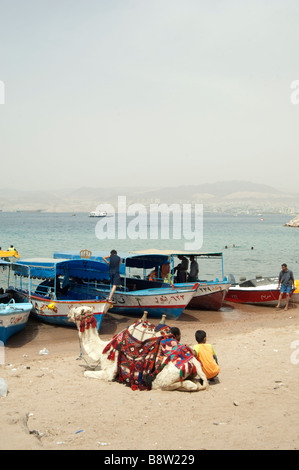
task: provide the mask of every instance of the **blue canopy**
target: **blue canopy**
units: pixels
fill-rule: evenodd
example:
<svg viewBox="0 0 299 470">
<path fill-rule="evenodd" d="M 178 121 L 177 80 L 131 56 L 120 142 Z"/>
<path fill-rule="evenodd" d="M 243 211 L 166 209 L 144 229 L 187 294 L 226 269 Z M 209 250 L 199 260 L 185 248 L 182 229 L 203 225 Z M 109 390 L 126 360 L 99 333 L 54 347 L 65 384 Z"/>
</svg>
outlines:
<svg viewBox="0 0 299 470">
<path fill-rule="evenodd" d="M 30 274 L 32 278 L 49 279 L 53 278 L 58 275 L 67 275 L 70 277 L 74 277 L 85 280 L 102 280 L 109 277 L 109 266 L 103 263 L 101 263 L 87 259 L 34 259 L 28 260 L 18 261 L 16 270 L 18 274 L 24 274 L 21 269 L 23 264 L 29 266 L 30 270 Z"/>
<path fill-rule="evenodd" d="M 18 271 L 27 276 L 30 274 L 30 268 L 26 265 L 19 266 L 17 263 L 10 262 L 8 261 L 0 260 L 0 266 L 4 268 L 8 268 L 14 271 Z"/>
<path fill-rule="evenodd" d="M 120 271 L 121 275 L 125 273 L 125 267 L 131 267 L 138 268 L 151 269 L 157 266 L 160 266 L 167 263 L 169 259 L 169 256 L 165 254 L 145 254 L 122 252 L 116 252 L 122 261 Z M 81 252 L 75 251 L 59 252 L 55 252 L 53 256 L 57 260 L 61 258 L 66 259 L 73 259 L 79 260 L 86 259 L 81 257 L 83 252 L 84 257 L 86 250 L 82 250 Z M 96 252 L 92 252 L 87 259 L 92 260 L 106 264 L 103 260 L 103 256 L 109 256 L 109 252 L 100 251 Z"/>
</svg>

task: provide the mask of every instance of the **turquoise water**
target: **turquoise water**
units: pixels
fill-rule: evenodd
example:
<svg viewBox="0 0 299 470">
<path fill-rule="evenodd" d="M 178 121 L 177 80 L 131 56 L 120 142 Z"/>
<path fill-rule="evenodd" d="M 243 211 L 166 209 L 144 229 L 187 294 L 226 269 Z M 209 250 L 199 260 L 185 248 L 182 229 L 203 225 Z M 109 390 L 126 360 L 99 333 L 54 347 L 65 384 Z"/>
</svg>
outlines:
<svg viewBox="0 0 299 470">
<path fill-rule="evenodd" d="M 277 275 L 283 262 L 287 263 L 289 268 L 293 270 L 295 277 L 299 278 L 299 258 L 298 254 L 299 228 L 290 228 L 282 226 L 292 218 L 285 215 L 264 215 L 264 222 L 258 216 L 244 215 L 237 216 L 217 214 L 204 214 L 203 225 L 203 244 L 200 251 L 223 251 L 224 257 L 224 274 L 233 273 L 237 281 L 240 276 L 253 277 L 257 274 L 268 275 Z M 152 248 L 167 249 L 184 249 L 185 240 L 158 240 L 140 239 L 132 240 L 128 238 L 123 240 L 113 239 L 99 240 L 96 236 L 95 229 L 99 219 L 88 217 L 88 213 L 56 213 L 0 212 L 0 246 L 5 250 L 12 244 L 17 248 L 23 259 L 31 257 L 51 257 L 55 251 L 88 249 L 92 251 L 107 251 L 107 255 L 113 247 L 119 251 L 128 251 Z M 213 278 L 221 276 L 220 261 L 203 261 L 200 265 L 200 278 Z"/>
</svg>

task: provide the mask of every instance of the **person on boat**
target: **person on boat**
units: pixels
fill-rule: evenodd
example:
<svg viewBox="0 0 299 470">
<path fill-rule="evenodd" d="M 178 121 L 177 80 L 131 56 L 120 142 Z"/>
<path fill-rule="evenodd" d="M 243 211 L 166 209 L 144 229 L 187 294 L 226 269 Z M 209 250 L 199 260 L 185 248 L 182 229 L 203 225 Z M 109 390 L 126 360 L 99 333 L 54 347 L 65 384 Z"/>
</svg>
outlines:
<svg viewBox="0 0 299 470">
<path fill-rule="evenodd" d="M 179 255 L 178 257 L 181 262 L 174 268 L 174 272 L 177 272 L 177 282 L 179 283 L 183 283 L 187 281 L 187 274 L 189 262 L 187 258 L 185 256 Z"/>
<path fill-rule="evenodd" d="M 279 278 L 278 285 L 277 289 L 280 289 L 280 293 L 278 301 L 276 308 L 280 308 L 281 301 L 284 293 L 286 294 L 286 302 L 285 309 L 283 310 L 288 310 L 289 305 L 290 295 L 291 294 L 293 289 L 295 289 L 295 282 L 293 272 L 287 268 L 287 264 L 283 263 L 281 267 L 282 267 L 282 269 L 279 274 Z"/>
<path fill-rule="evenodd" d="M 155 267 L 155 268 L 149 275 L 148 280 L 150 281 L 154 281 L 158 280 L 159 276 L 159 267 Z"/>
<path fill-rule="evenodd" d="M 206 332 L 202 330 L 197 330 L 195 334 L 195 338 L 197 343 L 193 348 L 195 357 L 200 361 L 202 365 L 202 369 L 206 376 L 208 380 L 212 380 L 220 373 L 220 368 L 218 364 L 218 360 L 214 349 L 212 345 L 206 343 L 207 338 L 206 336 Z"/>
<path fill-rule="evenodd" d="M 15 249 L 13 245 L 10 245 L 10 246 L 7 251 L 15 251 Z"/>
<path fill-rule="evenodd" d="M 121 280 L 119 272 L 119 270 L 121 262 L 121 258 L 117 255 L 117 251 L 115 250 L 111 250 L 110 255 L 108 256 L 103 257 L 104 262 L 106 262 L 109 266 L 109 270 L 111 287 L 109 296 L 107 300 L 111 302 L 117 286 L 121 285 Z"/>
<path fill-rule="evenodd" d="M 170 282 L 170 262 L 168 261 L 162 265 L 161 266 L 161 278 L 162 278 L 164 282 Z"/>
<path fill-rule="evenodd" d="M 190 264 L 190 272 L 188 277 L 188 281 L 191 282 L 197 281 L 198 279 L 199 270 L 197 261 L 195 259 L 194 255 L 191 255 L 190 258 L 191 263 Z"/>
</svg>

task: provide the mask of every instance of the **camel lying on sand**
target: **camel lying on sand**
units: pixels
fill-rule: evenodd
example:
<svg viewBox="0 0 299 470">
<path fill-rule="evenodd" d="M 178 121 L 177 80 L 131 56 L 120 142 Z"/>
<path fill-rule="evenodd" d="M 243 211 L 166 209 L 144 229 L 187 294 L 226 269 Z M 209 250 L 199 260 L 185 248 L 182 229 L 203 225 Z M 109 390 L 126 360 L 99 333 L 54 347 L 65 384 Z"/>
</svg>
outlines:
<svg viewBox="0 0 299 470">
<path fill-rule="evenodd" d="M 147 321 L 146 314 L 138 321 L 118 334 L 109 342 L 102 341 L 98 334 L 92 308 L 85 306 L 70 309 L 69 320 L 75 323 L 77 327 L 81 346 L 89 360 L 96 362 L 101 370 L 84 371 L 84 376 L 110 381 L 118 379 L 128 384 L 134 389 L 153 389 L 191 391 L 197 391 L 206 389 L 208 384 L 207 379 L 202 370 L 200 362 L 192 355 L 188 347 L 178 343 L 170 333 L 169 327 L 164 324 L 165 318 L 157 327 Z M 150 373 L 144 376 L 145 366 L 150 367 Z M 127 375 L 121 368 L 124 363 L 127 368 Z M 144 355 L 144 348 L 148 351 L 148 356 L 141 356 L 141 351 Z M 129 341 L 125 353 L 123 349 L 125 342 Z M 135 353 L 133 362 L 128 363 L 132 359 L 133 349 Z M 134 368 L 135 377 L 131 374 Z M 159 356 L 158 366 L 156 361 Z"/>
</svg>

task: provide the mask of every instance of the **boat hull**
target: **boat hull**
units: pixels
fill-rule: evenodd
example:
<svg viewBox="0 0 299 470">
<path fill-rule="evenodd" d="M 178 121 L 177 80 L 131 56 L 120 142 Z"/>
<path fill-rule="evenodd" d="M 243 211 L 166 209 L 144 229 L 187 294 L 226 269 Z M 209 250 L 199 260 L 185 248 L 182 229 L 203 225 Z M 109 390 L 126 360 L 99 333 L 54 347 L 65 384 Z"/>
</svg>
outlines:
<svg viewBox="0 0 299 470">
<path fill-rule="evenodd" d="M 0 304 L 0 341 L 5 345 L 8 339 L 13 335 L 24 329 L 27 323 L 31 309 L 32 309 L 32 305 L 27 303 L 21 303 L 19 304 L 11 304 L 13 305 L 5 304 Z"/>
<path fill-rule="evenodd" d="M 187 290 L 182 292 L 175 290 L 168 292 L 160 292 L 164 289 L 157 289 L 153 290 L 149 289 L 147 293 L 147 291 L 132 293 L 115 293 L 113 297 L 113 305 L 111 312 L 123 315 L 130 314 L 138 316 L 143 315 L 144 311 L 148 311 L 148 317 L 157 318 L 161 318 L 162 315 L 166 315 L 166 318 L 173 319 L 177 319 L 183 312 L 195 293 L 195 290 Z"/>
<path fill-rule="evenodd" d="M 69 321 L 68 316 L 70 309 L 82 306 L 87 306 L 93 308 L 94 312 L 93 314 L 97 322 L 97 329 L 99 330 L 105 313 L 106 313 L 111 305 L 105 301 L 101 300 L 85 300 L 73 301 L 71 300 L 65 301 L 46 299 L 42 297 L 31 295 L 31 300 L 33 307 L 31 315 L 39 320 L 49 324 L 64 326 L 76 326 L 75 323 Z"/>
<path fill-rule="evenodd" d="M 205 310 L 218 311 L 222 307 L 229 288 L 231 284 L 223 282 L 224 283 L 219 283 L 215 282 L 205 283 L 198 283 L 195 294 L 194 295 L 187 306 L 187 309 L 191 308 L 192 309 Z M 186 284 L 175 284 L 176 288 L 186 287 Z"/>
<path fill-rule="evenodd" d="M 262 289 L 254 288 L 239 288 L 238 286 L 230 288 L 226 296 L 225 300 L 231 302 L 251 304 L 258 305 L 266 305 L 270 306 L 277 305 L 278 299 L 281 292 L 275 287 L 271 287 Z M 287 296 L 283 293 L 282 299 L 284 300 Z"/>
</svg>

